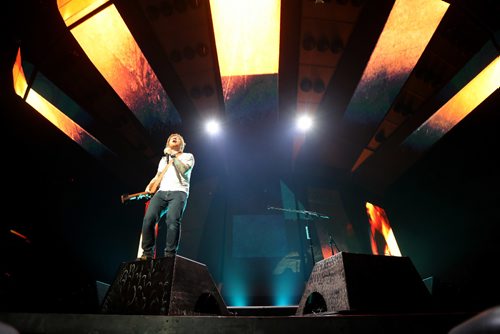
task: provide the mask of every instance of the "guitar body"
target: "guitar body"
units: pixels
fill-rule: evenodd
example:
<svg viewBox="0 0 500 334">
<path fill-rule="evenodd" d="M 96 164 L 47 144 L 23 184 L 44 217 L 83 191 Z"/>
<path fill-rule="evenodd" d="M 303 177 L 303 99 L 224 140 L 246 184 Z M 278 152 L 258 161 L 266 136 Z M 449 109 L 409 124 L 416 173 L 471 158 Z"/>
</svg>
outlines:
<svg viewBox="0 0 500 334">
<path fill-rule="evenodd" d="M 153 179 L 148 186 L 151 194 L 153 194 L 157 192 L 159 188 L 161 182 L 166 172 L 173 162 L 173 160 L 171 160 L 165 167 L 162 171 L 160 175 L 154 178 Z"/>
<path fill-rule="evenodd" d="M 159 188 L 160 183 L 162 178 L 158 178 L 157 180 L 156 178 L 152 180 L 148 186 L 151 194 L 153 194 L 157 192 Z"/>
</svg>

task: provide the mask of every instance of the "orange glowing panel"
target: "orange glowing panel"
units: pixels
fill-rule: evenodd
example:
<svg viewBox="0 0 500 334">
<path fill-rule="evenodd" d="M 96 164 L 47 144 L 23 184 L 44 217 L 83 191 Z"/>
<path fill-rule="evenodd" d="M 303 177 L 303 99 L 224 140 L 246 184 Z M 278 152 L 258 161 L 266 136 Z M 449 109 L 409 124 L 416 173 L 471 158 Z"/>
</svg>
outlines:
<svg viewBox="0 0 500 334">
<path fill-rule="evenodd" d="M 102 5 L 108 2 L 110 0 L 57 0 L 57 5 L 60 13 L 65 22 L 68 27 L 70 26 Z"/>
<path fill-rule="evenodd" d="M 27 81 L 22 67 L 21 58 L 21 51 L 19 47 L 15 63 L 12 70 L 13 74 L 13 79 L 14 89 L 17 95 L 18 95 L 22 98 L 24 98 L 26 91 L 28 87 Z"/>
<path fill-rule="evenodd" d="M 214 29 L 220 72 L 221 76 L 233 76 L 267 74 L 274 74 L 278 72 L 279 56 L 280 10 L 280 0 L 210 0 L 210 4 Z"/>
<path fill-rule="evenodd" d="M 115 155 L 109 149 L 62 112 L 54 105 L 32 88 L 36 87 L 43 88 L 45 93 L 52 98 L 57 97 L 62 97 L 63 95 L 59 90 L 39 72 L 30 78 L 33 84 L 31 88 L 25 93 L 27 86 L 23 66 L 28 67 L 28 73 L 30 64 L 23 64 L 21 57 L 21 53 L 19 48 L 13 68 L 13 74 L 14 78 L 13 82 L 16 93 L 24 99 L 31 106 L 74 141 L 91 154 L 100 158 L 108 158 Z M 68 108 L 70 113 L 73 112 L 76 118 L 83 120 L 87 119 L 86 113 L 72 101 L 65 97 L 63 97 L 65 101 L 64 105 Z"/>
<path fill-rule="evenodd" d="M 324 259 L 328 258 L 338 253 L 338 252 L 336 249 L 329 245 L 321 245 L 321 249 L 322 255 Z"/>
<path fill-rule="evenodd" d="M 420 57 L 449 6 L 446 2 L 438 0 L 397 0 L 394 5 L 365 70 L 358 86 L 352 98 L 345 114 L 345 118 L 352 122 L 377 125 L 383 117 Z"/>
<path fill-rule="evenodd" d="M 432 116 L 409 136 L 402 144 L 418 150 L 423 150 L 431 146 L 472 111 L 489 96 L 500 87 L 500 55 L 445 104 Z"/>
<path fill-rule="evenodd" d="M 92 62 L 103 76 L 143 125 L 149 129 L 158 129 L 161 125 L 169 123 L 172 116 L 176 117 L 174 122 L 180 122 L 177 112 L 169 102 L 168 97 L 162 86 L 123 20 L 115 6 L 110 5 L 100 9 L 97 13 L 71 28 L 71 32 Z"/>
<path fill-rule="evenodd" d="M 28 93 L 26 100 L 26 102 L 74 141 L 79 144 L 91 154 L 103 157 L 111 153 L 107 148 L 89 133 L 81 127 L 35 91 L 32 88 Z"/>
<path fill-rule="evenodd" d="M 30 240 L 24 235 L 14 230 L 10 229 L 10 233 L 11 233 L 17 236 L 22 239 L 23 239 L 28 243 L 30 243 Z"/>
<path fill-rule="evenodd" d="M 402 256 L 392 229 L 389 223 L 389 221 L 384 209 L 383 209 L 368 202 L 366 202 L 366 209 L 369 220 L 371 232 L 370 240 L 371 244 L 372 252 L 374 255 L 378 255 L 382 253 L 383 255 Z M 377 235 L 381 235 L 383 238 L 383 249 L 380 253 L 378 248 L 377 241 L 376 242 Z"/>
</svg>

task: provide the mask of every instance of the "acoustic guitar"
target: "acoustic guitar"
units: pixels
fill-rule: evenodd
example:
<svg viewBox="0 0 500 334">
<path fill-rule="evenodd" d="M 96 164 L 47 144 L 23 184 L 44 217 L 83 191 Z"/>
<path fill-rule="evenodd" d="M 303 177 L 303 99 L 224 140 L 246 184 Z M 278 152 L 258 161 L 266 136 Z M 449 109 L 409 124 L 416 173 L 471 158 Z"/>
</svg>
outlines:
<svg viewBox="0 0 500 334">
<path fill-rule="evenodd" d="M 165 167 L 159 176 L 154 178 L 153 179 L 148 186 L 149 186 L 150 193 L 153 194 L 157 192 L 159 188 L 161 182 L 165 174 L 168 169 L 172 164 L 173 162 L 173 158 Z"/>
<path fill-rule="evenodd" d="M 165 167 L 162 171 L 160 175 L 156 177 L 150 182 L 149 187 L 150 192 L 140 192 L 132 194 L 122 194 L 121 196 L 121 200 L 122 204 L 130 200 L 136 200 L 149 199 L 158 191 L 160 183 L 169 167 L 172 165 L 173 161 L 172 159 Z"/>
</svg>

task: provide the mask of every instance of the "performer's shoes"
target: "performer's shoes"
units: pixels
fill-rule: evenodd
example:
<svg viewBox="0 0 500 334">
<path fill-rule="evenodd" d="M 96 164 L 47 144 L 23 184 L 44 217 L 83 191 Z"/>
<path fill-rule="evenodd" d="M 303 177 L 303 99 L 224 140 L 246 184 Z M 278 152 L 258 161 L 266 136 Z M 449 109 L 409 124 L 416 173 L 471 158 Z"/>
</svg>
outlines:
<svg viewBox="0 0 500 334">
<path fill-rule="evenodd" d="M 144 260 L 149 260 L 153 259 L 153 257 L 149 255 L 143 255 L 138 258 L 137 259 L 137 260 L 146 261 Z"/>
<path fill-rule="evenodd" d="M 168 258 L 172 258 L 175 257 L 176 253 L 177 252 L 165 252 L 164 255 L 164 257 Z"/>
</svg>

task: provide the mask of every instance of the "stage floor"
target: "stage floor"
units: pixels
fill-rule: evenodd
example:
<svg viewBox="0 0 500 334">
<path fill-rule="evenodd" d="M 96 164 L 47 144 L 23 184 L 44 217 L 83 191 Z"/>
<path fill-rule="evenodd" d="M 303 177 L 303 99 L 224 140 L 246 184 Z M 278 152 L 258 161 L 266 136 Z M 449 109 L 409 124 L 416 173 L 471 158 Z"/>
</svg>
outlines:
<svg viewBox="0 0 500 334">
<path fill-rule="evenodd" d="M 86 314 L 26 313 L 0 313 L 0 323 L 9 325 L 16 329 L 20 334 L 48 334 L 63 333 L 80 334 L 97 333 L 118 334 L 147 333 L 151 334 L 168 333 L 236 333 L 240 334 L 251 333 L 298 333 L 302 334 L 311 333 L 393 333 L 404 334 L 419 333 L 447 333 L 454 327 L 473 316 L 469 313 L 370 314 L 320 314 L 303 316 L 285 315 L 262 315 L 256 316 L 251 313 L 264 314 L 269 311 L 255 306 L 254 310 L 241 308 L 232 316 L 185 316 L 139 315 Z"/>
</svg>

